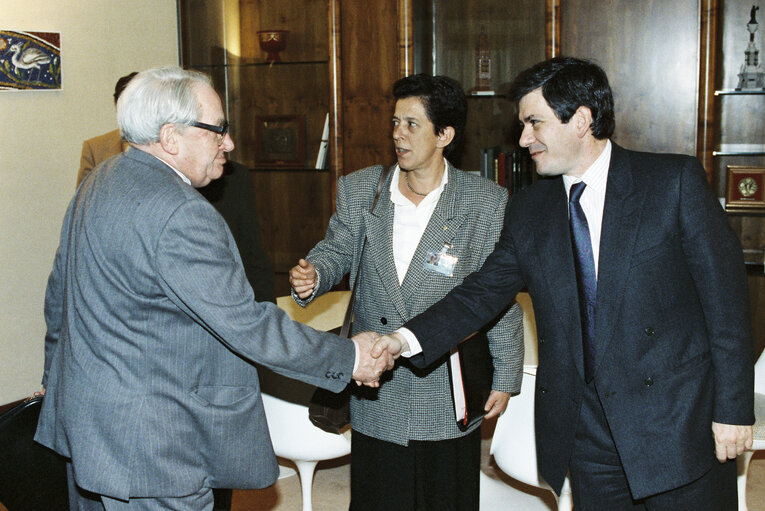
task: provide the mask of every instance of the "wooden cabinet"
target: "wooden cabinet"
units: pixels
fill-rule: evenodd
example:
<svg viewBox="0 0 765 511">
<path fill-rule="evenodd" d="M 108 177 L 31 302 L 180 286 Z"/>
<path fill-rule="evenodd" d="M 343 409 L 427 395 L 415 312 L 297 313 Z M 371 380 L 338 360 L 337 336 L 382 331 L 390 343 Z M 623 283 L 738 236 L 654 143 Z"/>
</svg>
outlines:
<svg viewBox="0 0 765 511">
<path fill-rule="evenodd" d="M 752 2 L 748 0 L 702 0 L 701 59 L 699 122 L 697 154 L 707 170 L 710 182 L 719 197 L 726 198 L 727 166 L 746 166 L 765 167 L 765 91 L 737 91 L 740 71 L 749 41 L 747 29 Z M 748 272 L 756 353 L 760 353 L 765 346 L 765 323 L 762 319 L 762 313 L 765 308 L 765 277 L 763 266 L 765 258 L 765 209 L 745 211 L 728 208 L 729 221 L 741 240 Z M 755 43 L 762 55 L 765 39 L 763 35 L 763 15 L 761 10 L 758 14 L 760 28 L 755 34 Z"/>
<path fill-rule="evenodd" d="M 334 206 L 336 178 L 368 165 L 392 162 L 390 86 L 402 70 L 398 60 L 406 57 L 407 46 L 398 51 L 399 38 L 398 13 L 405 17 L 408 0 L 179 0 L 180 36 L 183 66 L 211 74 L 223 101 L 236 147 L 229 157 L 250 167 L 265 245 L 275 267 L 277 295 L 288 293 L 286 272 L 322 238 Z M 258 41 L 258 30 L 288 30 L 286 48 L 279 53 L 280 62 L 269 62 Z M 325 118 L 329 118 L 328 161 L 325 169 L 315 169 Z"/>
</svg>

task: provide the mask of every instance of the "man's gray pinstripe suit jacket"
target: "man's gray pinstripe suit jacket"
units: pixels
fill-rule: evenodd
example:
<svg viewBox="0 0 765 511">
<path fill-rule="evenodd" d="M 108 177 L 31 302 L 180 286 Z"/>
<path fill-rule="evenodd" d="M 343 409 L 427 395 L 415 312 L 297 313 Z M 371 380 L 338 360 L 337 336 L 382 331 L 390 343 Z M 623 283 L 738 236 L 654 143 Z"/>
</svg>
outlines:
<svg viewBox="0 0 765 511">
<path fill-rule="evenodd" d="M 254 488 L 271 485 L 279 475 L 262 406 L 258 376 L 252 360 L 289 377 L 339 392 L 351 378 L 355 356 L 352 342 L 293 322 L 272 303 L 256 303 L 230 230 L 212 205 L 160 160 L 134 147 L 106 161 L 86 177 L 67 211 L 46 295 L 45 310 L 47 326 L 44 384 L 47 390 L 35 440 L 71 459 L 77 484 L 88 491 L 117 498 L 183 496 L 205 487 Z"/>
</svg>

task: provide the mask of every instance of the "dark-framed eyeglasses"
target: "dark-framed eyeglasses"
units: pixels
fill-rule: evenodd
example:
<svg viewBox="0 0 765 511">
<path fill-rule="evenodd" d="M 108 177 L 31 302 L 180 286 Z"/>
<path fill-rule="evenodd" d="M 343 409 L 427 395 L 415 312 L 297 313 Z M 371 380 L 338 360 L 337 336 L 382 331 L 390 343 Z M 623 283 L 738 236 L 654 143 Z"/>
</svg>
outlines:
<svg viewBox="0 0 765 511">
<path fill-rule="evenodd" d="M 229 131 L 229 123 L 225 120 L 222 125 L 213 125 L 195 121 L 188 124 L 191 126 L 210 131 L 217 134 L 217 139 L 218 145 L 221 145 L 226 135 Z"/>
</svg>

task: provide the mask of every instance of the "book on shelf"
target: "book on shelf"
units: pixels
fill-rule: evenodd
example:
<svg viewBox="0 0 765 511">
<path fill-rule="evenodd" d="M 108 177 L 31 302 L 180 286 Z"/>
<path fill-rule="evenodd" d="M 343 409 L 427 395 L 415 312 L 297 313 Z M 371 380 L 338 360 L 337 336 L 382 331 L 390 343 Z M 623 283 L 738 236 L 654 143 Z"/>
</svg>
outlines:
<svg viewBox="0 0 765 511">
<path fill-rule="evenodd" d="M 487 177 L 491 178 L 501 186 L 506 187 L 511 194 L 524 188 L 531 185 L 534 180 L 534 166 L 529 157 L 528 151 L 521 149 L 507 151 L 501 151 L 496 154 L 493 176 L 490 172 Z M 490 150 L 482 151 L 482 158 L 487 160 Z M 483 156 L 485 151 L 488 156 Z"/>
<path fill-rule="evenodd" d="M 534 183 L 535 169 L 527 149 L 517 149 L 503 152 L 499 146 L 481 148 L 479 169 L 476 173 L 508 189 L 511 194 L 529 186 Z"/>
<path fill-rule="evenodd" d="M 327 159 L 328 148 L 329 132 L 329 113 L 327 113 L 325 119 L 323 130 L 319 147 L 316 163 L 316 169 L 324 169 L 326 165 Z"/>
<path fill-rule="evenodd" d="M 480 154 L 481 158 L 480 165 L 479 167 L 481 176 L 496 182 L 497 170 L 497 160 L 501 150 L 500 146 L 495 146 L 482 149 Z"/>
</svg>

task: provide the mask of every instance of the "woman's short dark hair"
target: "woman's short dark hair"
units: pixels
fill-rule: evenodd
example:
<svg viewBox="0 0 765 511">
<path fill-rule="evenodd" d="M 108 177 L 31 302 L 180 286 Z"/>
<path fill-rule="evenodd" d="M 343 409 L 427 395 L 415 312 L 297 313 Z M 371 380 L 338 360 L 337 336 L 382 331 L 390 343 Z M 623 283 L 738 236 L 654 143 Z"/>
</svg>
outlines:
<svg viewBox="0 0 765 511">
<path fill-rule="evenodd" d="M 569 57 L 556 57 L 541 62 L 521 72 L 512 83 L 510 89 L 510 99 L 517 102 L 523 97 L 533 91 L 541 88 L 542 95 L 562 123 L 567 123 L 580 106 L 588 107 L 592 114 L 592 134 L 597 139 L 606 139 L 611 137 L 615 128 L 614 103 L 611 89 L 605 71 L 591 61 Z"/>
<path fill-rule="evenodd" d="M 458 81 L 446 76 L 433 76 L 425 74 L 416 74 L 397 80 L 393 85 L 392 90 L 394 98 L 398 100 L 410 97 L 418 97 L 422 102 L 429 120 L 433 123 L 435 135 L 439 135 L 449 126 L 453 127 L 455 134 L 451 142 L 443 151 L 445 156 L 451 153 L 460 146 L 463 138 L 467 115 L 467 103 L 464 91 Z"/>
</svg>

